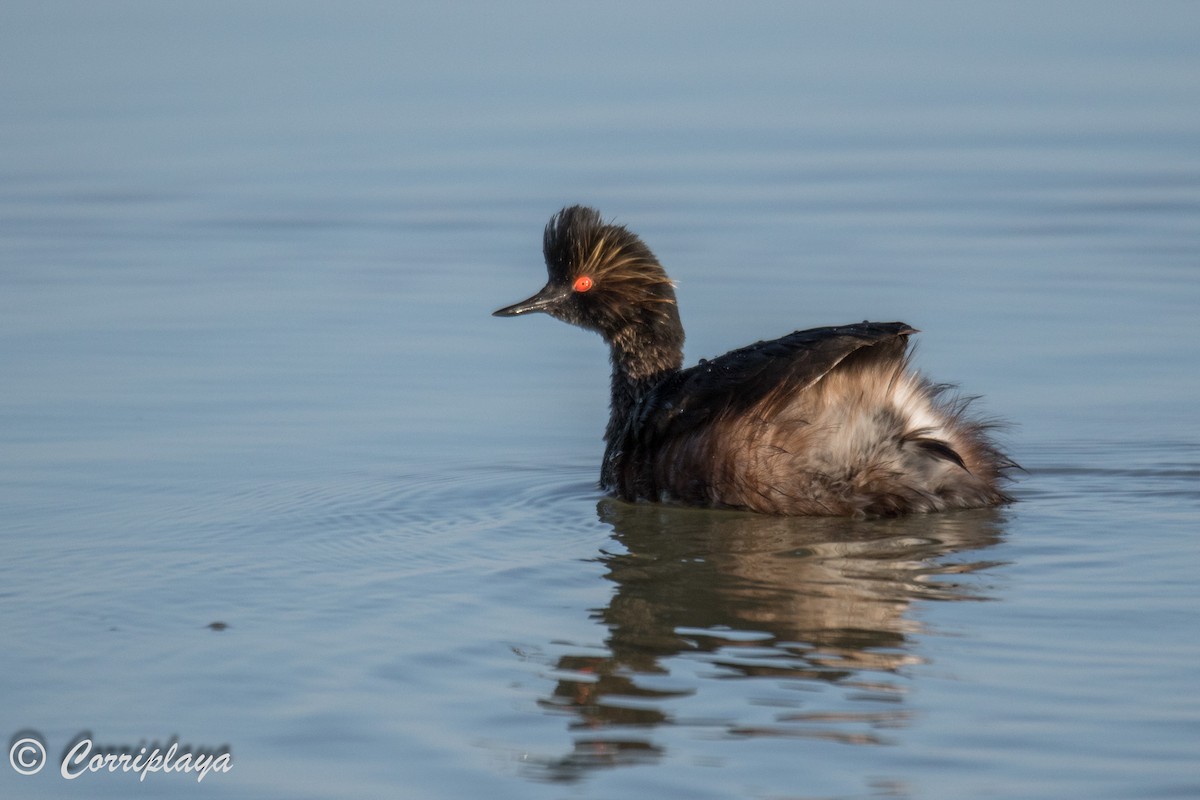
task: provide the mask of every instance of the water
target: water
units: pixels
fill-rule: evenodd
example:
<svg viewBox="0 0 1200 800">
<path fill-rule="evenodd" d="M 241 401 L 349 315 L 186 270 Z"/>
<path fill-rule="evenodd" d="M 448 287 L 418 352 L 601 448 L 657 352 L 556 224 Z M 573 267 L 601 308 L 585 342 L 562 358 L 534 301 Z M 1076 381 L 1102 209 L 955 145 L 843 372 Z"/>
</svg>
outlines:
<svg viewBox="0 0 1200 800">
<path fill-rule="evenodd" d="M 264 797 L 1135 798 L 1200 796 L 1200 703 L 1196 698 L 1200 425 L 1196 315 L 1200 305 L 1200 12 L 1193 4 L 849 4 L 820 8 L 705 5 L 506 5 L 6 3 L 0 11 L 0 592 L 0 732 L 37 732 L 53 763 L 28 778 L 0 764 L 4 797 L 129 797 L 136 774 L 58 775 L 58 759 L 75 736 L 132 748 L 170 739 L 233 753 L 230 773 L 146 775 L 155 796 Z M 1011 508 L 893 521 L 786 520 L 617 504 L 595 492 L 608 375 L 600 341 L 548 319 L 494 320 L 487 313 L 541 286 L 540 227 L 556 208 L 584 201 L 640 231 L 678 280 L 690 361 L 802 326 L 897 318 L 920 328 L 919 366 L 984 397 L 980 408 L 1014 422 L 1005 439 L 1026 470 Z"/>
</svg>

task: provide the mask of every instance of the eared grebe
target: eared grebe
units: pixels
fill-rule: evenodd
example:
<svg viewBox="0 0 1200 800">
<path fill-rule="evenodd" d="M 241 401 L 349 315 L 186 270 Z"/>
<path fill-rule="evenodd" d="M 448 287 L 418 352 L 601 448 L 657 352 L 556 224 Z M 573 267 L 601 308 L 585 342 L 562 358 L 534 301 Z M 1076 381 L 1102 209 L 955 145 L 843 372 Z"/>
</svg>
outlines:
<svg viewBox="0 0 1200 800">
<path fill-rule="evenodd" d="M 889 515 L 997 505 L 1012 500 L 999 488 L 1015 465 L 987 436 L 990 425 L 966 415 L 967 400 L 946 397 L 947 386 L 931 383 L 909 367 L 908 336 L 917 331 L 904 323 L 864 323 L 799 331 L 772 341 L 759 342 L 682 370 L 683 333 L 672 283 L 650 249 L 626 227 L 605 223 L 595 209 L 573 205 L 553 215 L 544 232 L 544 255 L 550 280 L 540 292 L 521 302 L 495 311 L 495 317 L 541 312 L 600 334 L 611 348 L 611 402 L 600 488 L 628 501 L 647 500 L 790 515 Z"/>
</svg>

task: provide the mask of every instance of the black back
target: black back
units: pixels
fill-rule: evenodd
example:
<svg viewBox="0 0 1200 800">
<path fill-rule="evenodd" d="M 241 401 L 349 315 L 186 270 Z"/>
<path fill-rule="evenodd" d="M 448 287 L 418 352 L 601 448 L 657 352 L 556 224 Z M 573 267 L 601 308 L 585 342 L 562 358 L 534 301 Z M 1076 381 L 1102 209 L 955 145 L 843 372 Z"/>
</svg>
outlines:
<svg viewBox="0 0 1200 800">
<path fill-rule="evenodd" d="M 907 336 L 916 330 L 902 322 L 880 323 L 863 322 L 858 324 L 816 328 L 794 332 L 778 339 L 758 342 L 673 374 L 649 392 L 638 405 L 629 432 L 642 447 L 674 437 L 728 415 L 737 415 L 762 402 L 773 393 L 783 402 L 817 381 L 843 361 L 864 347 L 891 344 L 897 358 L 902 357 L 907 347 Z M 769 404 L 761 411 L 770 413 Z"/>
</svg>

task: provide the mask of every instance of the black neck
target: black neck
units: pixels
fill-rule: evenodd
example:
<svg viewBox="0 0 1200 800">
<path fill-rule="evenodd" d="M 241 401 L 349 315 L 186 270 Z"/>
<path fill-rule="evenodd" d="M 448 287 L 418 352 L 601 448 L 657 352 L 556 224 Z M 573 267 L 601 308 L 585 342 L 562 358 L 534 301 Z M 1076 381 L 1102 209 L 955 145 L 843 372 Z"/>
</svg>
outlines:
<svg viewBox="0 0 1200 800">
<path fill-rule="evenodd" d="M 682 349 L 683 337 L 681 329 L 651 331 L 641 326 L 631 326 L 611 337 L 609 342 L 612 366 L 610 418 L 605 438 L 611 446 L 615 443 L 638 401 L 665 378 L 681 369 L 683 357 Z"/>
</svg>

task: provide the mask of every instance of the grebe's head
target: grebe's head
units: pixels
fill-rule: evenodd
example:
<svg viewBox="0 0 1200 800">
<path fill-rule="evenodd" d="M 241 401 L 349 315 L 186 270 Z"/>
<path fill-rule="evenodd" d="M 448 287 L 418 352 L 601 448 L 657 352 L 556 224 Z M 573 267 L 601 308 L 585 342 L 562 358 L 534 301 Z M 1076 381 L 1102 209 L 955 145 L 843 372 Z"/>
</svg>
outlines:
<svg viewBox="0 0 1200 800">
<path fill-rule="evenodd" d="M 576 205 L 565 208 L 553 216 L 545 228 L 543 250 L 549 279 L 544 288 L 530 298 L 494 312 L 494 316 L 514 316 L 534 312 L 543 312 L 569 323 L 598 332 L 610 342 L 629 328 L 661 329 L 681 332 L 673 285 L 655 256 L 640 238 L 622 226 L 605 223 L 596 209 Z"/>
</svg>

